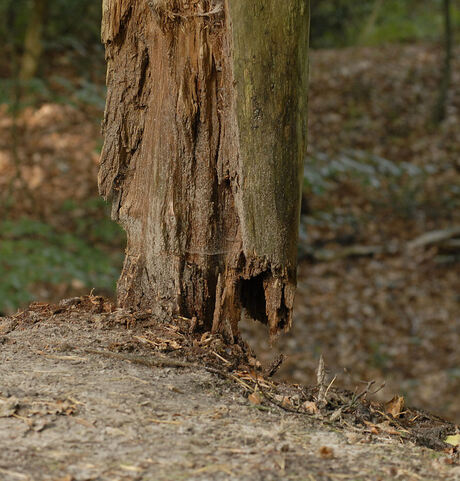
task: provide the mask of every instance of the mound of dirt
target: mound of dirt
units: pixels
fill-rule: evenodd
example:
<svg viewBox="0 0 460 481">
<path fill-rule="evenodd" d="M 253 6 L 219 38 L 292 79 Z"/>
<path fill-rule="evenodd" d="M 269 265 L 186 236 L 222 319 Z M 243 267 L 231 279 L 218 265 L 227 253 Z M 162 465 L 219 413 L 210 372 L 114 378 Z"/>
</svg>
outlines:
<svg viewBox="0 0 460 481">
<path fill-rule="evenodd" d="M 102 297 L 91 296 L 66 300 L 57 305 L 38 303 L 12 317 L 0 318 L 1 370 L 0 387 L 0 478 L 6 481 L 22 479 L 27 480 L 79 481 L 100 480 L 240 479 L 263 480 L 410 479 L 455 480 L 460 474 L 459 456 L 456 448 L 444 442 L 447 436 L 459 432 L 457 427 L 427 413 L 405 408 L 399 397 L 384 405 L 372 401 L 373 385 L 354 393 L 337 390 L 322 383 L 322 367 L 315 387 L 274 383 L 271 378 L 281 361 L 264 369 L 242 341 L 201 333 L 198 321 L 181 318 L 170 322 L 154 320 L 148 312 L 132 312 L 117 309 Z"/>
</svg>

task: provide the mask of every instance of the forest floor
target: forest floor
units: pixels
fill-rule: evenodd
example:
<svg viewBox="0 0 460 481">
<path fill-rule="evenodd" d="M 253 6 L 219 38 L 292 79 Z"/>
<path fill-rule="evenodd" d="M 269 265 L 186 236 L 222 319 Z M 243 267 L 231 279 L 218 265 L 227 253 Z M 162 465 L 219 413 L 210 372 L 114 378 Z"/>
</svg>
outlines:
<svg viewBox="0 0 460 481">
<path fill-rule="evenodd" d="M 433 45 L 395 45 L 386 47 L 314 51 L 311 56 L 309 154 L 305 164 L 304 201 L 301 226 L 299 285 L 293 330 L 270 347 L 264 326 L 249 322 L 242 325 L 244 338 L 252 345 L 262 363 L 268 364 L 282 352 L 287 356 L 275 379 L 314 385 L 319 357 L 322 353 L 335 386 L 353 389 L 370 381 L 387 384 L 375 397 L 383 401 L 399 394 L 409 402 L 456 422 L 460 422 L 460 239 L 460 50 L 456 50 L 446 118 L 438 127 L 430 122 L 437 95 L 443 49 Z M 31 298 L 49 301 L 90 292 L 112 294 L 123 251 L 123 237 L 108 220 L 107 208 L 97 201 L 96 179 L 101 142 L 99 106 L 84 104 L 101 86 L 90 89 L 74 75 L 76 90 L 71 103 L 63 104 L 52 98 L 33 106 L 27 106 L 11 115 L 3 105 L 0 111 L 0 311 L 8 314 L 27 305 Z M 50 83 L 50 89 L 60 97 L 59 87 Z"/>
<path fill-rule="evenodd" d="M 273 382 L 270 376 L 275 368 L 262 367 L 247 349 L 238 344 L 228 345 L 220 337 L 195 333 L 190 320 L 180 318 L 171 323 L 154 321 L 148 313 L 132 313 L 114 308 L 110 302 L 98 296 L 62 300 L 57 306 L 37 302 L 15 316 L 0 318 L 0 359 L 2 370 L 0 381 L 0 480 L 7 481 L 217 480 L 221 479 L 329 481 L 346 480 L 454 481 L 460 477 L 459 449 L 443 442 L 459 428 L 429 414 L 403 406 L 397 397 L 384 405 L 373 401 L 373 386 L 363 387 L 359 394 L 338 390 L 321 382 L 314 388 Z"/>
<path fill-rule="evenodd" d="M 309 155 L 305 167 L 304 207 L 302 212 L 299 281 L 293 330 L 273 346 L 269 345 L 265 332 L 257 324 L 247 323 L 244 333 L 265 363 L 282 352 L 289 355 L 278 376 L 296 382 L 313 383 L 319 354 L 323 355 L 337 384 L 352 389 L 364 380 L 386 381 L 386 387 L 378 394 L 383 401 L 398 392 L 410 402 L 460 422 L 460 58 L 460 48 L 456 52 L 446 120 L 436 127 L 430 121 L 437 98 L 442 51 L 431 45 L 393 46 L 381 48 L 355 48 L 312 52 L 309 115 Z"/>
</svg>

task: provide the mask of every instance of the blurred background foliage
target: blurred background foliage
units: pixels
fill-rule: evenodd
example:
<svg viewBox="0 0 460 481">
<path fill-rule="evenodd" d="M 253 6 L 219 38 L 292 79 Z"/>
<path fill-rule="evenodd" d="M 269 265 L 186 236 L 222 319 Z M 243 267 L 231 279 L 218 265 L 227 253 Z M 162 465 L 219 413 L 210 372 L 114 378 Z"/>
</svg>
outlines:
<svg viewBox="0 0 460 481">
<path fill-rule="evenodd" d="M 0 0 L 0 52 L 6 61 L 0 63 L 1 94 L 0 103 L 17 104 L 13 90 L 20 82 L 23 90 L 29 90 L 28 101 L 39 102 L 48 101 L 86 102 L 102 108 L 105 92 L 100 88 L 105 66 L 100 38 L 101 2 L 89 0 Z M 439 42 L 443 35 L 443 0 L 364 0 L 357 2 L 349 0 L 312 0 L 311 5 L 312 16 L 311 27 L 311 47 L 316 48 L 337 48 L 362 45 L 375 46 L 398 42 Z M 32 49 L 36 57 L 34 68 L 26 72 L 23 64 L 28 50 L 28 40 L 32 39 Z M 460 22 L 460 7 L 457 1 L 452 1 L 450 6 L 452 23 L 457 26 Z M 25 98 L 20 106 L 25 106 Z M 458 27 L 453 34 L 458 34 Z"/>
<path fill-rule="evenodd" d="M 101 2 L 88 0 L 0 0 L 0 67 L 0 103 L 9 115 L 9 122 L 4 131 L 3 148 L 10 151 L 14 166 L 12 175 L 0 194 L 0 312 L 11 312 L 38 297 L 54 298 L 84 291 L 94 286 L 104 293 L 112 294 L 122 259 L 120 248 L 124 241 L 123 234 L 117 225 L 111 222 L 108 206 L 97 195 L 94 181 L 83 175 L 74 182 L 90 182 L 91 187 L 77 199 L 73 197 L 74 192 L 58 193 L 58 211 L 44 207 L 42 202 L 52 202 L 52 192 L 45 200 L 24 181 L 25 171 L 31 167 L 33 152 L 21 152 L 26 128 L 20 117 L 29 113 L 28 108 L 38 109 L 48 103 L 72 106 L 83 111 L 87 120 L 97 132 L 105 101 L 105 67 L 103 47 L 100 42 Z M 66 165 L 75 160 L 53 158 L 46 174 L 56 167 L 63 173 L 73 167 Z M 102 144 L 99 138 L 93 149 L 96 155 Z M 95 176 L 94 167 L 89 174 Z M 15 195 L 19 189 L 23 195 Z"/>
<path fill-rule="evenodd" d="M 311 44 L 313 48 L 332 48 L 361 45 L 376 46 L 397 42 L 420 42 L 439 41 L 443 31 L 443 0 L 364 0 L 360 1 L 340 0 L 312 0 L 311 5 L 312 18 L 311 31 Z M 460 5 L 454 0 L 450 5 L 453 23 L 458 26 L 460 18 Z"/>
<path fill-rule="evenodd" d="M 103 109 L 105 92 L 100 83 L 105 71 L 103 48 L 100 41 L 101 3 L 85 0 L 0 0 L 0 51 L 3 58 L 9 60 L 0 64 L 0 103 L 7 103 L 11 109 L 20 109 L 32 103 L 36 105 L 45 101 L 69 102 L 74 104 L 87 103 Z"/>
<path fill-rule="evenodd" d="M 460 4 L 454 0 L 311 0 L 311 66 L 309 151 L 306 163 L 299 249 L 299 283 L 294 330 L 275 347 L 264 345 L 266 335 L 257 336 L 257 326 L 247 326 L 245 335 L 267 364 L 278 349 L 291 355 L 280 373 L 298 382 L 311 382 L 320 352 L 324 354 L 332 371 L 350 367 L 348 388 L 363 379 L 387 379 L 388 386 L 445 415 L 458 418 L 460 293 L 459 276 L 460 244 L 460 67 L 459 48 Z M 105 61 L 100 38 L 101 0 L 0 0 L 0 314 L 9 314 L 35 300 L 53 301 L 91 291 L 112 297 L 123 259 L 124 233 L 110 219 L 110 206 L 99 198 L 96 183 L 99 155 L 102 145 L 100 129 L 105 97 Z M 408 249 L 416 238 L 421 249 L 411 254 Z"/>
</svg>

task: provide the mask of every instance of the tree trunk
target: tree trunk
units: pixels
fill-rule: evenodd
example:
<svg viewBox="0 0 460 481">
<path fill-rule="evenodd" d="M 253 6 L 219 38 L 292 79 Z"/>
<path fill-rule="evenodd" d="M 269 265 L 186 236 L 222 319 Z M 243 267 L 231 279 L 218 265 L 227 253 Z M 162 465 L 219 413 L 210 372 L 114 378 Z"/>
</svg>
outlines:
<svg viewBox="0 0 460 481">
<path fill-rule="evenodd" d="M 19 77 L 22 82 L 29 81 L 36 76 L 38 69 L 40 59 L 43 49 L 43 45 L 42 36 L 45 17 L 46 6 L 47 0 L 33 0 L 32 7 L 24 41 L 24 52 L 21 61 L 21 67 Z"/>
<path fill-rule="evenodd" d="M 372 10 L 359 37 L 358 44 L 364 44 L 368 41 L 369 37 L 372 33 L 375 28 L 378 19 L 382 9 L 385 0 L 375 0 Z"/>
<path fill-rule="evenodd" d="M 228 330 L 237 336 L 239 319 L 243 310 L 251 317 L 268 324 L 271 336 L 290 326 L 296 281 L 296 262 L 303 159 L 306 154 L 309 0 L 103 0 L 102 38 L 106 46 L 108 94 L 103 128 L 105 139 L 99 176 L 100 191 L 104 197 L 113 199 L 112 215 L 127 231 L 128 241 L 124 268 L 118 283 L 118 301 L 121 306 L 150 309 L 159 315 L 193 317 L 202 321 L 205 329 Z"/>
<path fill-rule="evenodd" d="M 445 119 L 449 88 L 451 81 L 452 71 L 451 67 L 452 55 L 452 47 L 453 39 L 451 13 L 451 4 L 450 0 L 443 0 L 444 35 L 444 61 L 442 69 L 442 74 L 440 82 L 438 98 L 434 109 L 433 116 L 434 123 L 438 124 Z"/>
</svg>

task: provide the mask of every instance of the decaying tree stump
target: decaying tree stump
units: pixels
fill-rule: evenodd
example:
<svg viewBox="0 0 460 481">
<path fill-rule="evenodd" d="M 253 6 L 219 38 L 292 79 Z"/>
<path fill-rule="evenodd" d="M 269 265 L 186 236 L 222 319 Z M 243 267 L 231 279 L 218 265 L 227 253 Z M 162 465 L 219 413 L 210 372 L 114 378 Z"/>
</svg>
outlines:
<svg viewBox="0 0 460 481">
<path fill-rule="evenodd" d="M 296 279 L 296 261 L 301 192 L 302 164 L 306 152 L 309 0 L 103 0 L 102 39 L 106 46 L 108 94 L 103 128 L 105 139 L 99 175 L 100 193 L 113 202 L 112 215 L 126 230 L 128 239 L 125 263 L 118 285 L 118 301 L 121 306 L 151 309 L 163 315 L 195 316 L 216 332 L 229 322 L 235 335 L 243 308 L 252 318 L 268 324 L 272 335 L 290 326 Z"/>
</svg>

